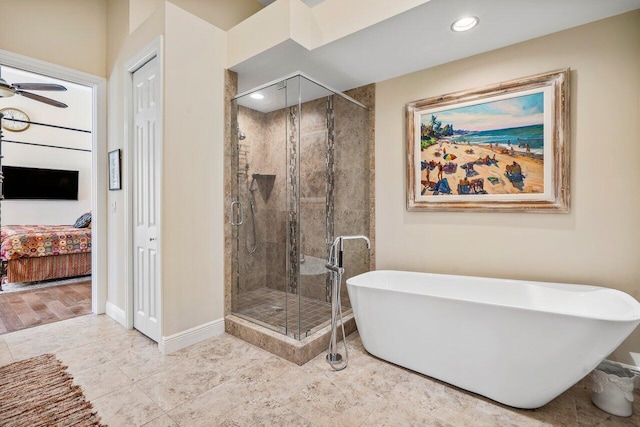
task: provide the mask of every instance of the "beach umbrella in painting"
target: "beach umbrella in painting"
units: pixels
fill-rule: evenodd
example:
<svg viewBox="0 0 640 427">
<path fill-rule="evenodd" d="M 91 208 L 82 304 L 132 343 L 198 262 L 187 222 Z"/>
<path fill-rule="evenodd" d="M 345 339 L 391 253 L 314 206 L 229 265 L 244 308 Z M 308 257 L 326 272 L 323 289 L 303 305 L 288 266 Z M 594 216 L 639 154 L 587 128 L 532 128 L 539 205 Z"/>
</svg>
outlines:
<svg viewBox="0 0 640 427">
<path fill-rule="evenodd" d="M 443 157 L 444 160 L 451 161 L 457 158 L 458 157 L 452 154 L 446 153 Z"/>
</svg>

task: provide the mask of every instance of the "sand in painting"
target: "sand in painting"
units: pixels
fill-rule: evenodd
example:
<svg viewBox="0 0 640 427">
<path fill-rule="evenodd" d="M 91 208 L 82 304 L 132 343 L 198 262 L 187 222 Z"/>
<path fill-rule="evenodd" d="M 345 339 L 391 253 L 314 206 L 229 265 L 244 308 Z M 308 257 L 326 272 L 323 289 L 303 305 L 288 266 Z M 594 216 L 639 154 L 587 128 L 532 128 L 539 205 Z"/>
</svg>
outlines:
<svg viewBox="0 0 640 427">
<path fill-rule="evenodd" d="M 470 162 L 475 162 L 488 156 L 497 160 L 489 165 L 474 163 L 473 168 L 477 175 L 467 177 L 468 180 L 483 178 L 484 190 L 489 194 L 503 194 L 540 193 L 544 191 L 543 185 L 544 179 L 543 175 L 544 163 L 541 155 L 517 151 L 510 152 L 503 147 L 484 145 L 468 145 L 461 143 L 454 143 L 450 141 L 442 141 L 442 145 L 438 144 L 432 145 L 421 151 L 420 156 L 421 161 L 440 163 L 444 164 L 450 163 L 442 158 L 444 152 L 457 156 L 452 162 L 458 165 L 457 170 L 453 173 L 443 173 L 443 178 L 447 178 L 452 194 L 458 194 L 457 188 L 459 182 L 468 174 L 461 166 Z M 524 179 L 520 189 L 509 180 L 505 174 L 508 165 L 512 165 L 514 161 L 520 165 Z M 438 167 L 429 171 L 428 168 L 421 171 L 421 181 L 426 182 L 428 172 L 430 181 L 434 183 L 438 181 Z M 426 191 L 423 195 L 431 195 L 432 191 Z M 441 155 L 439 156 L 434 155 L 438 149 Z M 494 177 L 490 181 L 488 177 Z M 469 153 L 465 151 L 473 150 Z"/>
<path fill-rule="evenodd" d="M 545 190 L 544 172 L 545 168 L 544 155 L 548 155 L 549 136 L 545 132 L 544 92 L 533 91 L 479 103 L 463 103 L 458 108 L 426 110 L 420 116 L 420 126 L 421 194 L 427 196 L 434 194 L 497 195 L 530 194 L 543 194 Z M 438 176 L 438 170 L 443 167 L 443 173 Z"/>
</svg>

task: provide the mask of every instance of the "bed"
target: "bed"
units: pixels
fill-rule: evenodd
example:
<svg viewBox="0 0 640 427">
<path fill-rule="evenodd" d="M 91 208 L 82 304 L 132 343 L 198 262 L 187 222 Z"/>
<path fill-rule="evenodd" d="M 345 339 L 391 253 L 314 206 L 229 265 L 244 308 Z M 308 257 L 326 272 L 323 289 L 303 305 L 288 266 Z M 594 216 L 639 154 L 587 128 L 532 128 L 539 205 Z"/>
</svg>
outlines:
<svg viewBox="0 0 640 427">
<path fill-rule="evenodd" d="M 30 282 L 86 275 L 91 274 L 91 228 L 77 228 L 71 225 L 10 225 L 1 227 L 0 234 L 0 260 L 7 265 L 7 282 Z"/>
</svg>

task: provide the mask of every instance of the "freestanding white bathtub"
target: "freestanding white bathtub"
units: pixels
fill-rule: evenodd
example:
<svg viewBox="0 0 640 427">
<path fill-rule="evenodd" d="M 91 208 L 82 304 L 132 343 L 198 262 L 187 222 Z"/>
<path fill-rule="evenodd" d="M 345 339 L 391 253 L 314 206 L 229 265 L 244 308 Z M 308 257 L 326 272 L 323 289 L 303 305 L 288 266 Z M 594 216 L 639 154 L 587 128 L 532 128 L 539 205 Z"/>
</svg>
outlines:
<svg viewBox="0 0 640 427">
<path fill-rule="evenodd" d="M 365 349 L 377 357 L 514 407 L 523 408 L 536 408 L 544 405 L 572 386 L 591 371 L 618 346 L 640 323 L 640 303 L 624 292 L 600 287 L 394 271 L 373 271 L 347 279 L 347 286 L 357 326 Z"/>
</svg>

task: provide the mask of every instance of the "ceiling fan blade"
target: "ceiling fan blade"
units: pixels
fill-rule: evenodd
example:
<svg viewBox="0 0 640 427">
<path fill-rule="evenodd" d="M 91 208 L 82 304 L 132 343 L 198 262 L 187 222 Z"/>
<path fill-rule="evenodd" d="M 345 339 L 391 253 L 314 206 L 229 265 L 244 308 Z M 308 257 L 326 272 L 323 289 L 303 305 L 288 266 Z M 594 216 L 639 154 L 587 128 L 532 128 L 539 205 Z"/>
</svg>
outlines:
<svg viewBox="0 0 640 427">
<path fill-rule="evenodd" d="M 68 105 L 58 101 L 39 95 L 28 92 L 25 92 L 18 90 L 15 93 L 22 96 L 41 102 L 45 103 L 49 105 L 61 108 L 67 108 Z"/>
<path fill-rule="evenodd" d="M 65 91 L 68 89 L 65 87 L 57 84 L 37 83 L 14 83 L 13 85 L 16 89 L 23 90 L 49 91 Z"/>
</svg>

